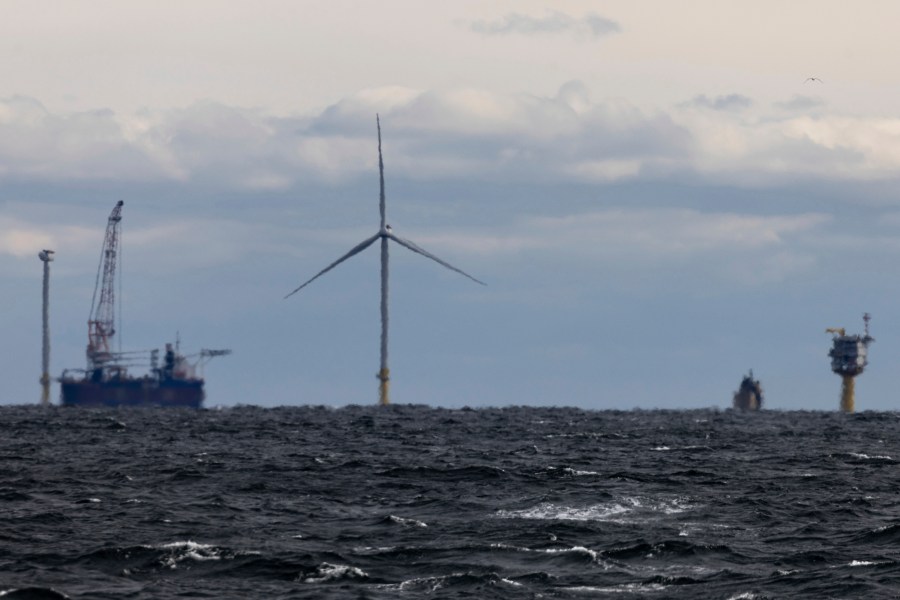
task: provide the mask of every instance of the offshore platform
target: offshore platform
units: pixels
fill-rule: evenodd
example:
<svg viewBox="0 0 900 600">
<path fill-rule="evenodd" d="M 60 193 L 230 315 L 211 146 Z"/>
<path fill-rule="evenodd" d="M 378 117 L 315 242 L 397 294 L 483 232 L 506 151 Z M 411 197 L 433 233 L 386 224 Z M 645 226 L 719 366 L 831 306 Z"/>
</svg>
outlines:
<svg viewBox="0 0 900 600">
<path fill-rule="evenodd" d="M 869 335 L 869 323 L 871 316 L 866 312 L 863 317 L 865 325 L 863 335 L 847 335 L 844 328 L 828 328 L 825 332 L 833 334 L 833 347 L 828 353 L 832 360 L 830 369 L 842 378 L 842 389 L 840 407 L 842 411 L 850 413 L 854 411 L 855 406 L 854 389 L 854 381 L 856 376 L 862 374 L 867 364 L 867 353 L 868 345 L 875 340 Z"/>
</svg>

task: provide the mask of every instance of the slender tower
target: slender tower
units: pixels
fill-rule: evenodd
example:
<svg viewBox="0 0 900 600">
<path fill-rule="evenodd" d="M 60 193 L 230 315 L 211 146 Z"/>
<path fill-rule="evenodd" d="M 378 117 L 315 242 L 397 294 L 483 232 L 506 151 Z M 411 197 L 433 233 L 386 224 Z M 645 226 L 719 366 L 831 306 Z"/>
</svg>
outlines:
<svg viewBox="0 0 900 600">
<path fill-rule="evenodd" d="M 38 255 L 43 264 L 42 309 L 42 373 L 40 381 L 42 387 L 41 400 L 42 405 L 50 405 L 50 384 L 49 367 L 50 349 L 49 326 L 49 264 L 53 259 L 54 250 L 43 249 Z"/>
<path fill-rule="evenodd" d="M 862 374 L 867 364 L 867 346 L 875 340 L 869 334 L 869 322 L 871 318 L 869 313 L 865 313 L 863 319 L 865 324 L 864 335 L 846 335 L 845 328 L 829 328 L 825 332 L 833 334 L 833 348 L 828 352 L 832 360 L 831 367 L 833 372 L 842 377 L 842 388 L 840 408 L 843 412 L 852 413 L 855 408 L 855 399 L 854 395 L 855 377 Z"/>
<path fill-rule="evenodd" d="M 380 368 L 377 377 L 379 381 L 379 404 L 383 406 L 390 404 L 389 396 L 390 372 L 388 365 L 389 299 L 389 258 L 388 239 L 387 235 L 381 235 L 381 291 L 380 308 L 382 325 L 380 343 Z M 390 232 L 390 227 L 386 222 L 386 202 L 384 176 L 384 164 L 382 156 L 380 118 L 376 115 L 378 135 L 379 171 L 380 193 L 379 199 L 380 219 L 380 232 Z"/>
<path fill-rule="evenodd" d="M 322 275 L 346 260 L 366 249 L 380 239 L 381 243 L 381 299 L 380 303 L 381 319 L 380 367 L 376 376 L 379 382 L 379 404 L 387 406 L 390 402 L 390 370 L 388 364 L 389 299 L 389 258 L 388 241 L 390 240 L 412 251 L 428 258 L 447 268 L 463 275 L 480 284 L 485 284 L 420 247 L 411 241 L 398 237 L 386 221 L 386 204 L 384 170 L 384 164 L 382 156 L 380 118 L 376 114 L 376 122 L 378 134 L 378 143 L 380 194 L 379 198 L 380 226 L 378 233 L 361 242 L 347 253 L 288 294 L 285 298 L 291 296 Z"/>
</svg>

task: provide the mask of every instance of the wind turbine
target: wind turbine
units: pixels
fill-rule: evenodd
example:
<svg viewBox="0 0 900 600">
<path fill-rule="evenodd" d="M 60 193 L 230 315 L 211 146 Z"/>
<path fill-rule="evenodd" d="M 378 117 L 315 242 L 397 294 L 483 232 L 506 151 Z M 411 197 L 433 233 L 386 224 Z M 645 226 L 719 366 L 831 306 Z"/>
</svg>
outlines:
<svg viewBox="0 0 900 600">
<path fill-rule="evenodd" d="M 388 365 L 388 330 L 389 320 L 388 299 L 389 281 L 388 240 L 393 241 L 410 250 L 426 257 L 482 285 L 486 284 L 428 252 L 411 241 L 396 236 L 386 221 L 386 209 L 384 175 L 384 166 L 382 157 L 380 119 L 376 114 L 378 137 L 379 171 L 380 181 L 380 228 L 377 233 L 361 242 L 340 258 L 335 261 L 285 296 L 285 299 L 298 292 L 313 281 L 349 258 L 361 252 L 380 239 L 381 243 L 381 324 L 380 369 L 377 375 L 379 382 L 379 404 L 384 405 L 389 404 L 389 389 L 390 373 Z"/>
</svg>

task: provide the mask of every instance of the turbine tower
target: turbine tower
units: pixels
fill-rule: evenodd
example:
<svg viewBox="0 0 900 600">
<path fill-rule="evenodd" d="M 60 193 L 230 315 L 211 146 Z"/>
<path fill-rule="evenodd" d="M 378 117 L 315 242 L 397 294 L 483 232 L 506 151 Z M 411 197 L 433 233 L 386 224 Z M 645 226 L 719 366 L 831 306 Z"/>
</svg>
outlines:
<svg viewBox="0 0 900 600">
<path fill-rule="evenodd" d="M 384 405 L 389 404 L 389 389 L 390 373 L 388 363 L 388 341 L 389 307 L 388 299 L 389 279 L 388 241 L 391 240 L 412 251 L 428 258 L 447 268 L 456 272 L 482 285 L 486 284 L 428 252 L 411 241 L 396 236 L 386 221 L 386 206 L 384 176 L 384 167 L 382 155 L 380 121 L 376 114 L 378 141 L 380 194 L 379 206 L 380 210 L 380 227 L 377 233 L 361 242 L 340 258 L 335 261 L 285 296 L 287 298 L 298 292 L 313 281 L 349 258 L 361 252 L 380 239 L 381 243 L 381 317 L 380 368 L 377 377 L 379 381 L 379 404 Z"/>
<path fill-rule="evenodd" d="M 50 405 L 50 379 L 49 370 L 50 348 L 49 325 L 49 262 L 53 261 L 54 250 L 44 249 L 38 255 L 43 264 L 42 307 L 42 374 L 40 380 L 42 389 L 41 398 L 41 405 Z"/>
</svg>

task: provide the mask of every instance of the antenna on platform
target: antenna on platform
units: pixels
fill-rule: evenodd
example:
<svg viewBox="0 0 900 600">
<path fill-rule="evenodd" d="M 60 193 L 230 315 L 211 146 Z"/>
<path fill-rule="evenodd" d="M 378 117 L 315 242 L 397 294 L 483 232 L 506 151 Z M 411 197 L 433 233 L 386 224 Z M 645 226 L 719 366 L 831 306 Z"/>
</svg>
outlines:
<svg viewBox="0 0 900 600">
<path fill-rule="evenodd" d="M 378 240 L 381 239 L 381 323 L 380 370 L 376 376 L 379 381 L 379 404 L 384 405 L 389 404 L 389 389 L 390 373 L 388 365 L 388 327 L 389 321 L 388 298 L 388 277 L 389 271 L 388 248 L 388 239 L 421 255 L 482 285 L 486 284 L 428 252 L 411 241 L 396 236 L 386 221 L 386 202 L 384 178 L 384 168 L 381 144 L 380 118 L 376 114 L 376 121 L 378 133 L 379 174 L 380 188 L 379 206 L 380 212 L 380 229 L 376 234 L 362 241 L 347 253 L 285 296 L 290 297 L 319 277 L 351 257 L 361 252 Z"/>
</svg>

